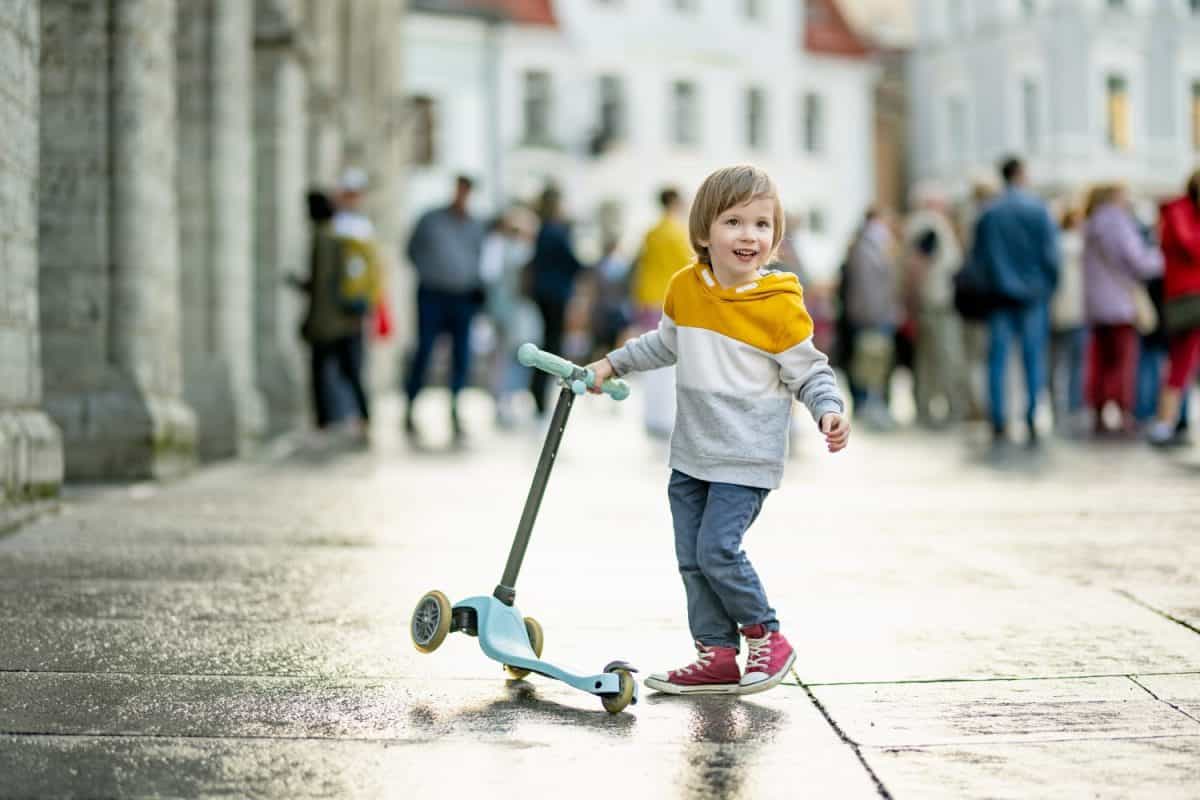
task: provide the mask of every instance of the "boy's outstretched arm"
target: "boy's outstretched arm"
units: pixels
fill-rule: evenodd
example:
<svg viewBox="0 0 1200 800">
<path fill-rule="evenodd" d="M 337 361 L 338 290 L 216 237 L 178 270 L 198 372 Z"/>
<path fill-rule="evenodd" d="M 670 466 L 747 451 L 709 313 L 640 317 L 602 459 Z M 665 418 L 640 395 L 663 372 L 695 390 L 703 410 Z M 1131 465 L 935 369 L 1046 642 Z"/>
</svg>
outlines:
<svg viewBox="0 0 1200 800">
<path fill-rule="evenodd" d="M 837 386 L 836 377 L 825 355 L 813 344 L 811 319 L 802 305 L 785 330 L 785 348 L 775 354 L 780 370 L 780 378 L 794 397 L 807 408 L 826 439 L 831 453 L 843 449 L 848 441 L 850 426 L 845 416 L 845 406 Z"/>
<path fill-rule="evenodd" d="M 596 372 L 596 387 L 607 377 L 621 377 L 632 372 L 651 370 L 673 365 L 676 361 L 677 330 L 674 321 L 664 313 L 658 328 L 629 341 L 622 347 L 611 352 L 602 359 L 587 366 Z"/>
</svg>

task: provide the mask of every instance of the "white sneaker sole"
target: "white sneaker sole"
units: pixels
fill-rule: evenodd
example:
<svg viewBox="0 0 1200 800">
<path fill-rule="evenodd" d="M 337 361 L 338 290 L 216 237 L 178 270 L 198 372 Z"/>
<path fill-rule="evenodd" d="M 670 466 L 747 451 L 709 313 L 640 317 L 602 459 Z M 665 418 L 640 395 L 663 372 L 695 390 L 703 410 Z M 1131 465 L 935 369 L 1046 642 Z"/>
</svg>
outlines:
<svg viewBox="0 0 1200 800">
<path fill-rule="evenodd" d="M 683 686 L 650 676 L 644 679 L 643 683 L 648 689 L 672 695 L 736 695 L 742 692 L 740 685 L 735 683 L 725 684 L 711 684 L 692 686 Z"/>
<path fill-rule="evenodd" d="M 744 695 L 762 692 L 770 689 L 778 685 L 793 667 L 796 656 L 794 649 L 786 664 L 775 674 L 766 679 L 752 684 L 744 685 L 740 685 L 738 693 Z"/>
</svg>

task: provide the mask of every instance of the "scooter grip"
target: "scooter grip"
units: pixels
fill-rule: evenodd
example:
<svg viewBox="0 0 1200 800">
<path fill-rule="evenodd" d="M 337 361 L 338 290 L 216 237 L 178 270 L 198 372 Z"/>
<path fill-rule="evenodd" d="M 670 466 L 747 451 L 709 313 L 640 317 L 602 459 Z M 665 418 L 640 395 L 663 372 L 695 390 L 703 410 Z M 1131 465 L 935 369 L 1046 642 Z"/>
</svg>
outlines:
<svg viewBox="0 0 1200 800">
<path fill-rule="evenodd" d="M 541 350 L 531 343 L 526 342 L 518 350 L 518 361 L 525 366 L 535 368 L 569 381 L 586 376 L 586 384 L 590 386 L 594 381 L 594 374 L 558 356 Z M 623 379 L 607 379 L 600 387 L 603 392 L 618 401 L 626 399 L 630 394 L 630 387 Z"/>
<path fill-rule="evenodd" d="M 525 366 L 535 368 L 564 379 L 569 380 L 580 370 L 572 363 L 560 357 L 541 350 L 531 343 L 527 342 L 521 345 L 518 351 L 518 361 Z"/>
<path fill-rule="evenodd" d="M 613 378 L 604 381 L 601 386 L 601 390 L 615 400 L 620 401 L 625 400 L 630 394 L 631 390 L 627 382 L 621 379 Z"/>
</svg>

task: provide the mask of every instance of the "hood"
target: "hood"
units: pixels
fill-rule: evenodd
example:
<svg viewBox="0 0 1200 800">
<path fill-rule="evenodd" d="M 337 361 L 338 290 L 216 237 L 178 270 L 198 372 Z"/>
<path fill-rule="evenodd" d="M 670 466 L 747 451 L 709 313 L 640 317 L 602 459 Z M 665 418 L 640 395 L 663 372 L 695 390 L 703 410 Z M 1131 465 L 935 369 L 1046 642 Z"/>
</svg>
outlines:
<svg viewBox="0 0 1200 800">
<path fill-rule="evenodd" d="M 756 280 L 736 287 L 728 288 L 722 287 L 712 273 L 711 267 L 697 262 L 691 267 L 708 294 L 722 301 L 737 302 L 762 299 L 779 294 L 790 294 L 802 299 L 803 293 L 797 276 L 790 272 L 768 268 L 764 269 Z"/>
</svg>

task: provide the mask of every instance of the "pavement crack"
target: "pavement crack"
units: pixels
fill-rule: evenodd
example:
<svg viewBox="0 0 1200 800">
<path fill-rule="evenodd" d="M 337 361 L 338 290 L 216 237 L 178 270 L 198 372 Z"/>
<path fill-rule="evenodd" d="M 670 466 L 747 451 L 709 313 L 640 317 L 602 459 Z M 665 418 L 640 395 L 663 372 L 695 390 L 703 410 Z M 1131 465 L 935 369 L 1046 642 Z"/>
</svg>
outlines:
<svg viewBox="0 0 1200 800">
<path fill-rule="evenodd" d="M 1133 675 L 1126 675 L 1128 679 L 1141 688 L 1155 700 L 1168 706 L 1188 718 L 1200 724 L 1200 718 L 1198 718 L 1176 704 L 1158 696 L 1154 691 L 1140 681 Z"/>
<path fill-rule="evenodd" d="M 1179 618 L 1142 600 L 1126 590 L 1116 589 L 1114 592 L 1137 605 L 1185 628 L 1194 633 L 1200 634 L 1200 629 L 1187 621 Z"/>
<path fill-rule="evenodd" d="M 798 673 L 793 670 L 793 674 L 799 686 L 803 689 L 814 706 L 824 718 L 842 742 L 850 748 L 865 770 L 875 785 L 880 796 L 886 800 L 893 800 L 893 797 L 866 759 L 859 744 L 849 737 L 842 729 L 808 686 L 800 678 Z"/>
</svg>

